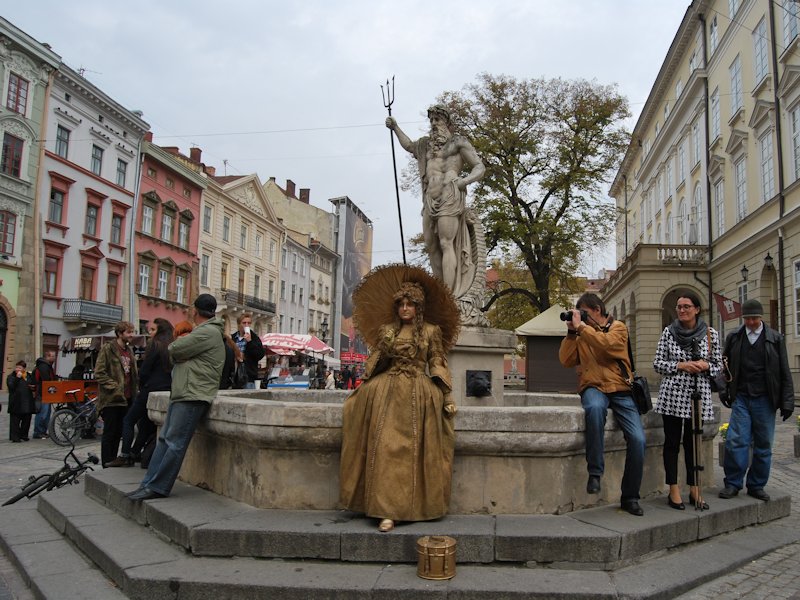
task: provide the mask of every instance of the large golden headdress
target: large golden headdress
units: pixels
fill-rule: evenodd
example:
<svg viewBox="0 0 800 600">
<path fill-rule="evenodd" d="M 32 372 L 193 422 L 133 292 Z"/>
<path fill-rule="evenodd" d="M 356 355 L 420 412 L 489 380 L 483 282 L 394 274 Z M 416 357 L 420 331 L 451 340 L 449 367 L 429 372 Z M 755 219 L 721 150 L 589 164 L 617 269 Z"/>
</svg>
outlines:
<svg viewBox="0 0 800 600">
<path fill-rule="evenodd" d="M 460 327 L 460 314 L 453 295 L 444 283 L 420 267 L 400 264 L 391 264 L 378 267 L 367 274 L 353 294 L 354 311 L 353 316 L 355 324 L 365 341 L 372 347 L 377 346 L 380 326 L 396 322 L 397 317 L 395 303 L 399 297 L 408 296 L 415 304 L 421 299 L 419 293 L 413 291 L 417 286 L 403 286 L 407 283 L 417 284 L 424 294 L 423 314 L 425 322 L 438 325 L 441 329 L 445 352 L 449 351 L 457 340 Z"/>
</svg>

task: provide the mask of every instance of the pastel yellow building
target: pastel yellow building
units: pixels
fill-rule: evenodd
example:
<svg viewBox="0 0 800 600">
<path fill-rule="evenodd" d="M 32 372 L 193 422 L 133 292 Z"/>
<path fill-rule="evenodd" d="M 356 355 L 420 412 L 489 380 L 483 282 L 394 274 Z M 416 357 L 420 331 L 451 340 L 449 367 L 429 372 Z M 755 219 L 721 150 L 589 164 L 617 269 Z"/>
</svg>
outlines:
<svg viewBox="0 0 800 600">
<path fill-rule="evenodd" d="M 655 378 L 651 361 L 662 329 L 674 318 L 677 292 L 688 288 L 703 298 L 704 318 L 725 335 L 741 324 L 738 318 L 724 320 L 718 304 L 722 297 L 738 302 L 754 297 L 764 305 L 767 324 L 785 334 L 794 378 L 800 370 L 800 51 L 798 39 L 800 3 L 792 0 L 704 0 L 690 3 L 633 131 L 632 140 L 609 192 L 617 203 L 617 270 L 601 292 L 611 313 L 629 323 L 638 371 Z"/>
</svg>

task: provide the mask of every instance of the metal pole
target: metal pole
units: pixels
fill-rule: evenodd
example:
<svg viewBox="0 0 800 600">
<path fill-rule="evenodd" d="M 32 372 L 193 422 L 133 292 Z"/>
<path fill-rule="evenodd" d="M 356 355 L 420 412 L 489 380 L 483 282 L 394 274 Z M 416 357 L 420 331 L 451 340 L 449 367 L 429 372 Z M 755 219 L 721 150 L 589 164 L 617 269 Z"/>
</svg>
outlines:
<svg viewBox="0 0 800 600">
<path fill-rule="evenodd" d="M 398 214 L 403 260 L 403 264 L 407 264 L 405 251 L 401 209 L 400 203 L 399 188 L 397 172 L 394 138 L 394 132 L 390 129 L 390 136 L 392 153 L 392 157 Z M 383 102 L 388 111 L 390 118 L 392 114 L 391 109 L 395 97 L 394 92 L 394 75 L 391 80 L 391 89 L 389 86 L 389 80 L 386 81 L 386 90 L 384 94 L 384 85 L 381 86 Z"/>
<path fill-rule="evenodd" d="M 705 509 L 705 504 L 703 499 L 702 490 L 701 472 L 704 471 L 702 445 L 703 424 L 702 411 L 702 396 L 698 384 L 698 379 L 699 375 L 696 372 L 693 376 L 693 389 L 691 393 L 691 422 L 693 441 L 693 454 L 694 484 L 698 490 L 694 501 L 695 509 L 701 511 Z M 699 360 L 700 354 L 699 345 L 696 339 L 693 342 L 692 360 Z M 709 346 L 709 358 L 710 360 L 711 349 Z"/>
</svg>

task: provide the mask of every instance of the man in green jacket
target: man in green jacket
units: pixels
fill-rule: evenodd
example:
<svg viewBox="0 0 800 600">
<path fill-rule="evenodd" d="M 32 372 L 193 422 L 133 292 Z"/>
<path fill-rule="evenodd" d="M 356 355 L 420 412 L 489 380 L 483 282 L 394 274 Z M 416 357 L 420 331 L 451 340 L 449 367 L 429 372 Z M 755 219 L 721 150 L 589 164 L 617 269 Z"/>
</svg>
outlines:
<svg viewBox="0 0 800 600">
<path fill-rule="evenodd" d="M 163 424 L 146 474 L 138 490 L 127 495 L 134 501 L 168 497 L 181 467 L 187 449 L 196 428 L 216 396 L 225 359 L 222 319 L 215 317 L 217 302 L 211 294 L 200 294 L 194 302 L 194 321 L 196 325 L 192 332 L 175 340 L 167 347 L 174 365 L 169 408 Z"/>
</svg>

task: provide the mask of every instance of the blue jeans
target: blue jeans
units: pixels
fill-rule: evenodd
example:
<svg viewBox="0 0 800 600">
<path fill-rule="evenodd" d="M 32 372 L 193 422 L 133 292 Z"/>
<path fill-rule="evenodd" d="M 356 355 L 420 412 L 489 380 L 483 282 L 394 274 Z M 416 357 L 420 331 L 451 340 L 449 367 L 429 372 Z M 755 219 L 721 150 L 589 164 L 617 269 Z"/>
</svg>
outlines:
<svg viewBox="0 0 800 600">
<path fill-rule="evenodd" d="M 767 396 L 752 397 L 738 394 L 733 404 L 725 443 L 724 478 L 725 486 L 742 489 L 745 473 L 747 473 L 746 483 L 748 490 L 759 490 L 764 488 L 769 477 L 775 428 L 776 410 Z M 749 449 L 752 442 L 753 448 L 752 463 L 748 471 Z"/>
<path fill-rule="evenodd" d="M 33 433 L 34 437 L 38 436 L 40 437 L 47 434 L 51 410 L 51 405 L 48 403 L 42 403 L 40 412 L 35 415 L 34 426 L 34 431 Z"/>
<path fill-rule="evenodd" d="M 582 392 L 581 401 L 585 412 L 586 432 L 586 458 L 589 475 L 601 477 L 604 472 L 604 431 L 608 407 L 613 411 L 618 425 L 623 432 L 627 447 L 625 464 L 621 487 L 621 500 L 626 501 L 638 499 L 643 473 L 645 450 L 645 435 L 640 416 L 629 392 L 618 392 L 606 394 L 595 388 L 589 387 Z"/>
<path fill-rule="evenodd" d="M 251 382 L 246 383 L 243 389 L 255 389 L 255 381 L 251 381 Z"/>
<path fill-rule="evenodd" d="M 161 428 L 155 448 L 147 472 L 140 486 L 166 496 L 169 495 L 179 472 L 191 439 L 199 422 L 206 413 L 209 403 L 202 401 L 182 401 L 170 403 L 165 420 Z"/>
</svg>

